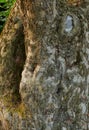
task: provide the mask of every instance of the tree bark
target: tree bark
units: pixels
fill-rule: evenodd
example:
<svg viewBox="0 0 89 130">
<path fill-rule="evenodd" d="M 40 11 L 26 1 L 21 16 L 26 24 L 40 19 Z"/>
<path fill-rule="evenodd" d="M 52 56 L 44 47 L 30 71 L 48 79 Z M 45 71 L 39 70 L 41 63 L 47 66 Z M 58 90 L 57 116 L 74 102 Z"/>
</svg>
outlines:
<svg viewBox="0 0 89 130">
<path fill-rule="evenodd" d="M 89 130 L 89 89 L 88 91 L 89 85 L 89 4 L 88 0 L 62 0 L 17 0 L 13 9 L 12 10 L 4 29 L 0 37 L 0 48 L 1 52 L 0 59 L 0 113 L 0 124 L 1 130 Z"/>
</svg>

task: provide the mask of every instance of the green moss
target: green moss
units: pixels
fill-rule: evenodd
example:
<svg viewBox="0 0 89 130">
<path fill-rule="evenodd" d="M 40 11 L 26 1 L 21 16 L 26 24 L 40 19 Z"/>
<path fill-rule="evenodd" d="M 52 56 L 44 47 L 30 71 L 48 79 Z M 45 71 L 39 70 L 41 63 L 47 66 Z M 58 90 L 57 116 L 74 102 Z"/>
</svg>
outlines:
<svg viewBox="0 0 89 130">
<path fill-rule="evenodd" d="M 16 105 L 15 102 L 12 101 L 12 97 L 8 95 L 9 96 L 6 96 L 0 99 L 1 102 L 3 102 L 5 107 L 6 107 L 7 111 L 12 113 L 13 116 L 14 113 L 18 113 L 16 114 L 19 115 L 21 117 L 25 118 L 26 116 L 25 111 L 26 113 L 26 109 L 24 104 L 22 103 L 17 102 L 19 103 L 16 102 Z"/>
</svg>

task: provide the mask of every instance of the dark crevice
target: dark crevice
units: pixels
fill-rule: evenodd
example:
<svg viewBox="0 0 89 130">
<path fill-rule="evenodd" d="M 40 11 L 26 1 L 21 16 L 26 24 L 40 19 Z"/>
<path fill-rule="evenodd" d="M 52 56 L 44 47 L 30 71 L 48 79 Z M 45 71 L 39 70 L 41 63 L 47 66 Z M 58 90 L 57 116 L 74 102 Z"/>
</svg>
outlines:
<svg viewBox="0 0 89 130">
<path fill-rule="evenodd" d="M 19 93 L 19 87 L 21 79 L 21 75 L 23 70 L 26 58 L 25 47 L 24 42 L 24 38 L 23 27 L 21 24 L 20 28 L 16 31 L 15 37 L 12 42 L 12 52 L 13 66 L 13 76 L 12 78 L 13 80 L 11 88 L 13 85 L 12 92 L 12 101 L 16 104 L 20 102 L 21 102 L 21 97 Z"/>
<path fill-rule="evenodd" d="M 3 125 L 1 119 L 0 122 L 0 130 L 4 130 Z"/>
<path fill-rule="evenodd" d="M 37 63 L 35 63 L 35 62 L 31 64 L 31 67 L 30 72 L 34 73 L 35 69 L 36 69 Z"/>
<path fill-rule="evenodd" d="M 61 91 L 63 91 L 63 88 L 59 86 L 57 89 L 56 93 L 58 94 L 56 95 L 60 95 Z"/>
<path fill-rule="evenodd" d="M 77 51 L 76 61 L 72 64 L 75 65 L 81 64 L 79 63 L 82 61 L 81 56 L 79 51 Z"/>
</svg>

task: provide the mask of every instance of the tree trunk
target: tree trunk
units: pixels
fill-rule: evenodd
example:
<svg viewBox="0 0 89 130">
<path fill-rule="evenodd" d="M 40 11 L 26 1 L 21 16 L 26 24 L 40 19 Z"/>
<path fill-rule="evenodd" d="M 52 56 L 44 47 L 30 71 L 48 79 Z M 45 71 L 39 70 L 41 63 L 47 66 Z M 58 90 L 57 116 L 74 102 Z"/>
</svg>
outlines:
<svg viewBox="0 0 89 130">
<path fill-rule="evenodd" d="M 0 49 L 1 53 L 0 56 L 0 130 L 89 130 L 89 92 L 88 90 L 89 86 L 89 4 L 88 0 L 17 0 L 13 8 L 3 31 L 0 37 Z"/>
</svg>

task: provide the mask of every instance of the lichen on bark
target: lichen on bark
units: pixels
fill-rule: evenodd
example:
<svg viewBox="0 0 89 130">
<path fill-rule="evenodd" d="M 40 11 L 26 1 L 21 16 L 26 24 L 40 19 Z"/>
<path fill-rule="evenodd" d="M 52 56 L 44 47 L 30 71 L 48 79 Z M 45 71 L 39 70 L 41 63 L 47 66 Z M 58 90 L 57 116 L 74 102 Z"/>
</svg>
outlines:
<svg viewBox="0 0 89 130">
<path fill-rule="evenodd" d="M 1 102 L 2 106 L 6 106 L 5 109 L 2 108 L 0 112 L 3 116 L 4 121 L 8 120 L 8 129 L 15 130 L 77 130 L 89 130 L 89 116 L 88 112 L 89 90 L 88 92 L 89 84 L 89 30 L 88 32 L 89 24 L 89 20 L 88 16 L 89 8 L 89 1 L 81 1 L 79 5 L 74 4 L 70 4 L 65 0 L 38 0 L 34 1 L 30 0 L 29 1 L 25 0 L 18 0 L 16 6 L 19 11 L 20 15 L 18 16 L 20 20 L 16 20 L 16 23 L 12 22 L 11 29 L 6 27 L 4 30 L 10 29 L 8 35 L 12 34 L 9 41 L 3 30 L 3 39 L 1 35 L 2 42 L 0 46 L 2 54 L 4 55 L 4 59 L 1 54 L 1 70 L 9 69 L 12 72 L 14 65 L 16 65 L 18 71 L 20 75 L 20 79 L 18 83 L 18 92 L 21 99 L 20 104 L 24 104 L 18 108 L 23 108 L 22 114 L 18 114 L 18 110 L 13 112 L 10 110 L 8 110 L 7 115 L 1 111 L 6 111 L 7 107 L 3 101 Z M 4 87 L 3 92 L 5 95 L 6 90 L 10 91 L 15 89 L 11 85 L 13 79 L 13 76 L 10 81 L 10 73 L 5 75 L 3 70 L 4 77 L 2 75 L 2 70 L 0 73 L 0 78 L 5 80 L 1 83 L 0 89 L 2 90 L 4 82 Z M 72 28 L 68 30 L 68 21 L 65 20 L 70 16 L 71 20 L 71 24 Z M 20 54 L 21 60 L 18 59 L 18 53 L 20 50 L 24 52 Z M 2 50 L 4 45 L 7 49 L 6 53 Z M 15 59 L 15 64 L 13 62 L 8 63 L 8 58 L 12 61 Z M 13 74 L 17 76 L 18 75 L 17 71 L 13 71 Z M 7 80 L 5 78 L 9 80 L 10 85 L 7 89 L 8 84 Z M 20 42 L 18 41 L 18 37 L 22 37 Z M 21 44 L 24 43 L 25 47 Z M 3 124 L 3 120 L 1 119 L 2 124 Z M 14 122 L 17 120 L 15 125 Z M 13 98 L 13 93 L 11 95 Z"/>
</svg>

